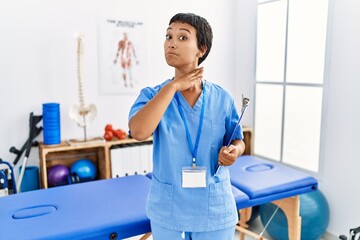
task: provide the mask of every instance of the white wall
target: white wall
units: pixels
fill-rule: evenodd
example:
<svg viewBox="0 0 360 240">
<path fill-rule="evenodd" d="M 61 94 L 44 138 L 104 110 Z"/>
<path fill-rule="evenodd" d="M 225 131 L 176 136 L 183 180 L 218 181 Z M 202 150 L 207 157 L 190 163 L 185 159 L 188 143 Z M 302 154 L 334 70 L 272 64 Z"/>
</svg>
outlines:
<svg viewBox="0 0 360 240">
<path fill-rule="evenodd" d="M 162 47 L 166 27 L 171 16 L 178 12 L 195 12 L 207 18 L 214 29 L 214 43 L 212 51 L 205 63 L 205 77 L 209 80 L 221 84 L 232 92 L 240 105 L 241 93 L 252 97 L 254 81 L 256 6 L 256 0 L 235 0 L 219 1 L 213 0 L 183 1 L 152 0 L 122 1 L 116 0 L 90 1 L 0 0 L 0 111 L 0 157 L 11 162 L 16 155 L 9 153 L 10 146 L 21 147 L 27 137 L 29 112 L 41 115 L 41 103 L 55 101 L 61 103 L 61 133 L 63 139 L 82 138 L 82 131 L 68 116 L 68 108 L 77 101 L 77 92 L 74 31 L 82 31 L 86 37 L 85 78 L 88 103 L 96 103 L 100 115 L 89 129 L 90 136 L 101 136 L 106 123 L 111 123 L 116 127 L 127 129 L 127 116 L 130 105 L 135 99 L 136 95 L 100 95 L 98 91 L 97 32 L 97 16 L 144 19 L 148 28 L 148 82 L 155 84 L 161 82 L 174 74 L 164 61 Z M 347 233 L 350 228 L 360 225 L 360 215 L 357 205 L 360 194 L 358 190 L 360 162 L 357 155 L 360 115 L 357 104 L 360 100 L 360 25 L 360 2 L 356 0 L 331 0 L 331 5 L 328 53 L 328 70 L 325 74 L 328 80 L 325 89 L 325 106 L 323 131 L 324 137 L 322 148 L 322 176 L 318 179 L 320 188 L 328 199 L 331 217 L 328 231 L 336 235 Z M 250 105 L 243 123 L 252 127 L 253 110 Z M 32 148 L 30 164 L 38 164 L 38 149 Z M 41 135 L 38 140 L 43 140 Z"/>
<path fill-rule="evenodd" d="M 163 0 L 147 1 L 143 0 L 129 1 L 108 0 L 104 1 L 56 1 L 34 0 L 29 1 L 13 0 L 0 0 L 0 27 L 1 31 L 0 44 L 0 107 L 1 111 L 0 140 L 0 156 L 4 159 L 12 161 L 16 155 L 9 152 L 11 145 L 20 148 L 27 138 L 29 129 L 28 124 L 30 111 L 37 115 L 42 115 L 42 103 L 49 102 L 59 102 L 61 110 L 61 139 L 83 138 L 83 130 L 76 125 L 68 116 L 69 107 L 78 102 L 77 90 L 76 61 L 76 41 L 73 36 L 75 32 L 82 32 L 85 36 L 84 77 L 87 102 L 96 104 L 98 109 L 98 117 L 88 129 L 88 137 L 102 136 L 104 127 L 108 123 L 112 123 L 114 127 L 127 130 L 127 118 L 129 109 L 137 95 L 100 95 L 98 89 L 98 48 L 97 21 L 98 17 L 106 17 L 124 20 L 131 19 L 144 21 L 147 28 L 147 36 L 148 56 L 147 63 L 148 73 L 146 81 L 152 86 L 173 76 L 173 69 L 167 66 L 163 56 L 163 46 L 167 26 L 171 17 L 178 12 L 194 12 L 205 17 L 212 26 L 214 33 L 213 49 L 204 64 L 205 70 L 205 78 L 213 82 L 219 83 L 229 90 L 234 90 L 233 83 L 235 72 L 234 51 L 228 47 L 233 43 L 233 1 L 177 1 L 171 2 Z M 30 164 L 38 164 L 37 154 L 37 148 L 33 148 L 30 158 Z M 42 142 L 42 133 L 38 140 Z"/>
<path fill-rule="evenodd" d="M 342 233 L 348 234 L 350 228 L 360 226 L 360 218 L 359 201 L 360 197 L 359 184 L 360 183 L 359 176 L 360 163 L 357 149 L 360 145 L 359 137 L 360 135 L 360 109 L 359 105 L 360 99 L 360 18 L 359 10 L 360 8 L 360 1 L 356 0 L 332 0 L 331 11 L 330 28 L 328 51 L 328 61 L 329 67 L 326 73 L 328 76 L 328 82 L 326 89 L 325 99 L 327 99 L 324 125 L 323 126 L 324 137 L 323 150 L 323 175 L 320 186 L 328 200 L 331 208 L 331 213 L 329 231 L 338 235 Z"/>
<path fill-rule="evenodd" d="M 235 67 L 236 74 L 233 78 L 233 82 L 235 83 L 235 96 L 238 103 L 237 107 L 241 110 L 241 103 L 242 95 L 250 98 L 250 103 L 242 120 L 243 125 L 253 127 L 254 103 L 254 89 L 255 83 L 254 79 L 255 75 L 255 60 L 256 38 L 256 25 L 257 5 L 257 1 L 253 0 L 241 0 L 236 2 L 236 11 L 234 21 L 235 25 L 233 30 L 236 34 L 235 41 L 228 47 L 236 50 L 235 59 L 236 66 Z"/>
</svg>

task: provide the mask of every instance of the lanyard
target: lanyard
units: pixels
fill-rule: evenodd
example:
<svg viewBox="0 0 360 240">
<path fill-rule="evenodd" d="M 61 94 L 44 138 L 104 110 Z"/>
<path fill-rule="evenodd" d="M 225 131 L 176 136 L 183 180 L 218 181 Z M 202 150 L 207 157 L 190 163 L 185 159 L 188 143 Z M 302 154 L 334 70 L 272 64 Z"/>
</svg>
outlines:
<svg viewBox="0 0 360 240">
<path fill-rule="evenodd" d="M 178 104 L 179 111 L 185 127 L 186 133 L 188 139 L 189 147 L 191 151 L 192 155 L 192 167 L 195 168 L 196 168 L 196 158 L 199 142 L 200 137 L 202 128 L 203 118 L 204 120 L 205 104 L 205 88 L 202 82 L 203 94 L 203 98 L 201 112 L 199 126 L 197 133 L 195 144 L 195 148 L 193 145 L 190 134 L 189 130 L 184 114 L 183 108 L 181 104 L 178 96 L 178 91 L 175 96 L 175 97 Z"/>
</svg>

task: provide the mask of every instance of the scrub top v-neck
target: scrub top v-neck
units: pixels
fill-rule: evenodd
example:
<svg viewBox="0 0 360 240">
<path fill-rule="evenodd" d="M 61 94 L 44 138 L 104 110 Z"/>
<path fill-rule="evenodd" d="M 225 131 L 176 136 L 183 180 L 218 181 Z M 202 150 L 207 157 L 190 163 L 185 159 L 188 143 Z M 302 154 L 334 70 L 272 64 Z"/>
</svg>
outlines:
<svg viewBox="0 0 360 240">
<path fill-rule="evenodd" d="M 185 127 L 178 108 L 178 104 L 175 98 L 171 101 L 160 122 L 153 134 L 153 170 L 152 181 L 146 207 L 147 214 L 151 221 L 159 225 L 173 230 L 194 232 L 203 231 L 213 231 L 230 227 L 235 225 L 237 221 L 237 213 L 232 191 L 227 167 L 222 167 L 218 173 L 214 176 L 219 150 L 230 137 L 239 117 L 232 97 L 228 92 L 217 85 L 207 81 L 204 85 L 206 102 L 202 130 L 198 148 L 196 164 L 206 167 L 206 188 L 181 188 L 181 170 L 183 166 L 191 166 L 192 154 L 189 148 Z M 182 106 L 191 137 L 192 142 L 195 143 L 200 118 L 203 99 L 203 91 L 192 108 L 184 97 L 179 93 L 179 101 Z M 130 110 L 129 120 L 171 80 L 168 80 L 154 87 L 148 87 L 143 89 Z M 235 135 L 235 139 L 243 139 L 241 125 Z"/>
</svg>

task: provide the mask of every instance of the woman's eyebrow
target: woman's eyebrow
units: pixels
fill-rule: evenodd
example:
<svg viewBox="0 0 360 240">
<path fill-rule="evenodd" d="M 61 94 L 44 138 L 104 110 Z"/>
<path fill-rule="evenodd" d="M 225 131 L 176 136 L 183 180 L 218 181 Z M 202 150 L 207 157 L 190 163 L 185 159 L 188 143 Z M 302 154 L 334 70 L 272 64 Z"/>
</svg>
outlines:
<svg viewBox="0 0 360 240">
<path fill-rule="evenodd" d="M 179 28 L 179 30 L 187 31 L 190 35 L 191 33 L 191 31 L 185 28 Z M 172 30 L 172 29 L 173 28 L 169 27 L 168 26 L 167 31 Z"/>
<path fill-rule="evenodd" d="M 185 28 L 180 28 L 180 30 L 183 30 L 189 32 L 190 35 L 191 33 L 191 31 Z"/>
</svg>

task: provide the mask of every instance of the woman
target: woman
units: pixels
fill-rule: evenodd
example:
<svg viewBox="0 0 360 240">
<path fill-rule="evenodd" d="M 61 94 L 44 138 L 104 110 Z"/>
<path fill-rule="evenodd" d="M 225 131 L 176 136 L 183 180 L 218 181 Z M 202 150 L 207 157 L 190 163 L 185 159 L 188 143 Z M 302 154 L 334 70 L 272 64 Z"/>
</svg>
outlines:
<svg viewBox="0 0 360 240">
<path fill-rule="evenodd" d="M 129 116 L 129 128 L 132 136 L 138 140 L 143 140 L 153 135 L 153 171 L 152 182 L 146 206 L 147 215 L 151 221 L 152 234 L 155 240 L 183 239 L 204 240 L 214 239 L 219 240 L 229 240 L 234 238 L 234 231 L 238 218 L 235 202 L 232 192 L 227 166 L 232 165 L 245 149 L 241 126 L 237 127 L 231 144 L 226 147 L 239 118 L 232 96 L 218 85 L 202 79 L 204 69 L 199 66 L 209 54 L 212 44 L 212 30 L 206 19 L 191 13 L 179 13 L 172 17 L 166 32 L 166 38 L 164 44 L 164 51 L 167 64 L 175 69 L 175 76 L 156 86 L 143 89 L 131 109 Z"/>
</svg>

